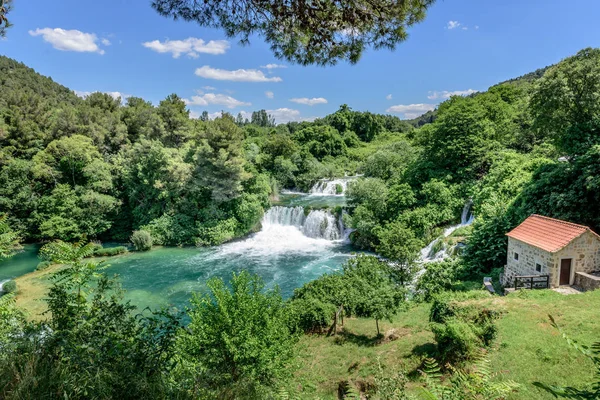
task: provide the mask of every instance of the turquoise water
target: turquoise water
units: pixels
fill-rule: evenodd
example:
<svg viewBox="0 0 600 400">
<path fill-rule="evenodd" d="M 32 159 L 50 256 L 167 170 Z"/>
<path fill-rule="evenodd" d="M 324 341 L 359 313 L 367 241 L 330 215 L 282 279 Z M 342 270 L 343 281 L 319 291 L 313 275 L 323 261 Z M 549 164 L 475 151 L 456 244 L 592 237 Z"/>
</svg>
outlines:
<svg viewBox="0 0 600 400">
<path fill-rule="evenodd" d="M 109 268 L 105 271 L 110 274 L 119 274 L 123 287 L 127 290 L 126 297 L 139 307 L 171 305 L 180 308 L 186 305 L 192 292 L 202 292 L 206 290 L 206 283 L 210 278 L 217 277 L 229 281 L 232 273 L 244 270 L 257 274 L 263 279 L 267 287 L 278 285 L 283 296 L 287 298 L 293 294 L 293 290 L 325 273 L 337 270 L 351 255 L 351 247 L 342 243 L 334 243 L 318 239 L 300 238 L 294 233 L 290 234 L 309 246 L 300 250 L 299 242 L 275 249 L 268 243 L 273 237 L 262 232 L 248 239 L 212 248 L 160 248 L 144 253 L 133 253 L 108 260 Z M 277 230 L 279 234 L 286 235 L 291 239 L 289 231 Z"/>
<path fill-rule="evenodd" d="M 110 275 L 117 274 L 126 292 L 126 298 L 139 307 L 143 308 L 148 306 L 154 308 L 167 305 L 181 308 L 187 305 L 192 292 L 205 292 L 207 280 L 216 276 L 228 282 L 233 273 L 245 270 L 260 276 L 269 288 L 278 286 L 285 298 L 290 297 L 295 289 L 325 273 L 335 271 L 353 255 L 351 247 L 344 238 L 348 236 L 343 225 L 339 225 L 332 214 L 324 211 L 312 211 L 307 217 L 301 212 L 298 218 L 289 217 L 296 211 L 291 207 L 287 213 L 282 207 L 275 207 L 266 214 L 260 231 L 246 238 L 211 248 L 157 248 L 149 252 L 141 253 L 135 252 L 107 259 L 106 273 Z M 24 251 L 10 259 L 0 262 L 0 281 L 23 275 L 34 270 L 38 263 L 37 252 L 40 246 L 26 245 Z M 345 204 L 345 196 L 293 194 L 282 196 L 282 201 L 286 206 L 295 207 L 299 206 L 328 207 Z"/>
<path fill-rule="evenodd" d="M 41 245 L 33 244 L 27 244 L 23 246 L 23 250 L 18 253 L 9 259 L 0 261 L 0 282 L 7 279 L 13 279 L 28 273 L 34 271 L 40 261 L 36 255 Z"/>
<path fill-rule="evenodd" d="M 219 246 L 207 248 L 156 248 L 151 251 L 142 253 L 133 252 L 125 255 L 110 258 L 105 262 L 110 266 L 104 271 L 110 275 L 117 274 L 126 292 L 125 297 L 135 305 L 141 308 L 147 307 L 174 306 L 180 309 L 186 306 L 192 293 L 206 291 L 206 283 L 210 278 L 217 277 L 229 281 L 233 272 L 245 270 L 258 275 L 263 279 L 267 287 L 271 288 L 278 285 L 284 298 L 290 297 L 295 289 L 325 273 L 337 270 L 352 254 L 352 246 L 341 240 L 337 241 L 308 237 L 296 226 L 270 222 L 264 223 L 261 231 L 246 238 Z M 0 280 L 18 277 L 34 270 L 38 263 L 37 252 L 40 246 L 26 245 L 24 251 L 10 259 L 0 262 Z"/>
</svg>

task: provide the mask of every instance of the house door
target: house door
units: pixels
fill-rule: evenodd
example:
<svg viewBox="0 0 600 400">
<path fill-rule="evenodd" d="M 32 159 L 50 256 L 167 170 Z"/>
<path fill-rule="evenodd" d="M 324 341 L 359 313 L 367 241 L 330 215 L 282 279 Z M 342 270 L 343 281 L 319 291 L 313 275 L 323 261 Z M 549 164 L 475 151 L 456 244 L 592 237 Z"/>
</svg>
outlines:
<svg viewBox="0 0 600 400">
<path fill-rule="evenodd" d="M 559 285 L 569 285 L 570 283 L 571 269 L 572 259 L 562 259 L 561 261 L 560 278 Z"/>
</svg>

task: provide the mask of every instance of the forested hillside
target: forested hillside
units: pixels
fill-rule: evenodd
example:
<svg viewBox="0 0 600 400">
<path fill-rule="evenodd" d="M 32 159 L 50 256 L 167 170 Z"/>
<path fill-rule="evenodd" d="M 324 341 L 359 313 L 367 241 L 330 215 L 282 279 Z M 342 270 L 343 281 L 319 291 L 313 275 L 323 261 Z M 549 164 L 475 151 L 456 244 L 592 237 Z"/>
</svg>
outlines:
<svg viewBox="0 0 600 400">
<path fill-rule="evenodd" d="M 143 228 L 153 233 L 155 244 L 217 244 L 247 233 L 257 225 L 268 202 L 268 195 L 276 192 L 279 186 L 307 188 L 319 178 L 355 171 L 365 156 L 355 151 L 377 136 L 411 130 L 411 126 L 395 117 L 354 112 L 345 107 L 335 114 L 317 122 L 274 126 L 274 121 L 263 111 L 254 113 L 250 122 L 228 116 L 209 122 L 205 114 L 201 119 L 191 119 L 182 99 L 172 94 L 155 106 L 139 98 L 115 99 L 104 93 L 94 93 L 82 100 L 66 88 L 3 56 L 0 62 L 3 89 L 0 94 L 0 211 L 8 214 L 11 222 L 27 240 L 61 240 L 96 239 L 127 240 L 133 230 Z"/>
</svg>

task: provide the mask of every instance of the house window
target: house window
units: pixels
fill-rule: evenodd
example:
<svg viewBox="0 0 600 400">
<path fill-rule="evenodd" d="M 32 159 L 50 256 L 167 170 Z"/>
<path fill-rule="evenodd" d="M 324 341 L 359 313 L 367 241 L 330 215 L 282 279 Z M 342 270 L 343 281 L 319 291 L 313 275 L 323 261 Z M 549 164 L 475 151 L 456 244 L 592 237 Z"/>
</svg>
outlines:
<svg viewBox="0 0 600 400">
<path fill-rule="evenodd" d="M 542 265 L 540 263 L 536 263 L 536 272 L 541 272 L 542 268 Z"/>
<path fill-rule="evenodd" d="M 514 260 L 518 261 L 519 259 L 519 254 L 516 252 L 514 252 Z"/>
</svg>

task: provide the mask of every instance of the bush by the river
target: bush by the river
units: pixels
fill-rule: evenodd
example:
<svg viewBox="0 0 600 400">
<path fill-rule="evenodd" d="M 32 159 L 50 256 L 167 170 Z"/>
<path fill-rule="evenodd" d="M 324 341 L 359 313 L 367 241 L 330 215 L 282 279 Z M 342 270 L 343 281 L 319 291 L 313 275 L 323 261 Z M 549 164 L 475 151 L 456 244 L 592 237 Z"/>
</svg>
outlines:
<svg viewBox="0 0 600 400">
<path fill-rule="evenodd" d="M 94 256 L 101 257 L 105 257 L 118 255 L 123 254 L 128 252 L 128 251 L 127 247 L 123 246 L 117 246 L 115 247 L 105 248 L 101 248 L 94 251 Z"/>
<path fill-rule="evenodd" d="M 151 249 L 153 244 L 153 239 L 151 235 L 148 231 L 144 230 L 138 230 L 134 231 L 131 237 L 131 241 L 137 251 L 147 251 Z"/>
<path fill-rule="evenodd" d="M 17 290 L 17 285 L 16 281 L 12 280 L 9 280 L 2 285 L 2 291 L 5 293 L 15 293 Z"/>
<path fill-rule="evenodd" d="M 54 264 L 50 261 L 41 261 L 36 267 L 36 271 L 41 271 L 46 269 L 52 265 Z"/>
</svg>

